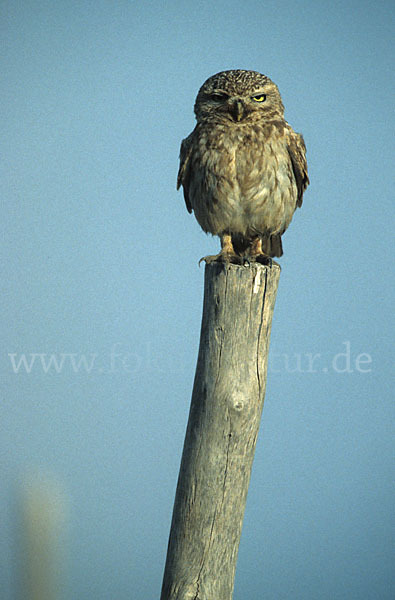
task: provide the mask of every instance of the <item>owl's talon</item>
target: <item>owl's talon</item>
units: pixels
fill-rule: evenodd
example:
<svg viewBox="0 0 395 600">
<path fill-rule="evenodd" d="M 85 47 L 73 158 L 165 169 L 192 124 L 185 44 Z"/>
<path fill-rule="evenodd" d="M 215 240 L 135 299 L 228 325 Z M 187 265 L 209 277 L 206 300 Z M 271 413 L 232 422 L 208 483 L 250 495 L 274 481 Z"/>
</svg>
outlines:
<svg viewBox="0 0 395 600">
<path fill-rule="evenodd" d="M 207 265 L 215 262 L 226 264 L 232 264 L 245 265 L 245 259 L 234 253 L 221 252 L 216 255 L 210 255 L 203 257 L 199 260 L 199 267 L 202 261 L 205 261 Z"/>
<path fill-rule="evenodd" d="M 267 266 L 270 268 L 272 267 L 273 263 L 272 259 L 270 257 L 260 256 L 261 257 L 257 257 L 256 261 L 260 264 Z"/>
<path fill-rule="evenodd" d="M 252 258 L 257 262 L 270 268 L 272 267 L 273 263 L 273 262 L 272 258 L 268 256 L 263 254 L 260 254 L 253 257 L 250 258 Z"/>
</svg>

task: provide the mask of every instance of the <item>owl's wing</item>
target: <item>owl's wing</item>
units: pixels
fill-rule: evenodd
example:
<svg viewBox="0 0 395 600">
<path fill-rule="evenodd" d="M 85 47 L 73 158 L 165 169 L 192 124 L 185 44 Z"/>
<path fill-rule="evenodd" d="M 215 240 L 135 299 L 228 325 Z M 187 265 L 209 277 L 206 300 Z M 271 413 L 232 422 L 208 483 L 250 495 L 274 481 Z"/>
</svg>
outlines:
<svg viewBox="0 0 395 600">
<path fill-rule="evenodd" d="M 182 184 L 185 202 L 188 212 L 191 213 L 192 211 L 192 206 L 189 197 L 189 189 L 191 166 L 191 159 L 193 141 L 193 137 L 194 131 L 189 136 L 182 141 L 180 151 L 180 163 L 177 180 L 177 191 Z"/>
<path fill-rule="evenodd" d="M 309 183 L 306 156 L 306 147 L 304 141 L 303 136 L 291 130 L 288 135 L 287 144 L 288 149 L 297 186 L 298 192 L 297 205 L 299 208 L 302 204 L 303 198 L 303 194 Z"/>
</svg>

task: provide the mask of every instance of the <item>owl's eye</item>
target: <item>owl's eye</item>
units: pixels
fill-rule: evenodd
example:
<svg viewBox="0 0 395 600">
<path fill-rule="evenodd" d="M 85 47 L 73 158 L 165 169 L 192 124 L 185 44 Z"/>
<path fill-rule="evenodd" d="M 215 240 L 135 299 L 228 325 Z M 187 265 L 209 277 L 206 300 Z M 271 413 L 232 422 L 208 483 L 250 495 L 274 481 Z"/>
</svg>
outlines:
<svg viewBox="0 0 395 600">
<path fill-rule="evenodd" d="M 211 95 L 211 99 L 215 100 L 213 101 L 221 102 L 227 100 L 229 96 L 224 92 L 213 92 Z"/>
<path fill-rule="evenodd" d="M 266 95 L 264 94 L 259 94 L 252 96 L 251 99 L 257 102 L 263 103 L 266 99 Z"/>
</svg>

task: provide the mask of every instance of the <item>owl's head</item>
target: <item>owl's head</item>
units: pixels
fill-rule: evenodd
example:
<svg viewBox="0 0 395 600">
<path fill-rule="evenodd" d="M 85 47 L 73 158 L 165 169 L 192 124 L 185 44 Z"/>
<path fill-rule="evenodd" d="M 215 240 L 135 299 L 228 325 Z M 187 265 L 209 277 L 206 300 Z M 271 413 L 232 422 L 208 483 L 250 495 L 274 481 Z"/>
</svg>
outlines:
<svg viewBox="0 0 395 600">
<path fill-rule="evenodd" d="M 198 122 L 208 121 L 246 123 L 265 121 L 283 117 L 284 109 L 278 88 L 269 78 L 259 72 L 246 70 L 228 70 L 216 74 L 207 79 L 200 89 L 195 102 L 194 111 Z"/>
</svg>

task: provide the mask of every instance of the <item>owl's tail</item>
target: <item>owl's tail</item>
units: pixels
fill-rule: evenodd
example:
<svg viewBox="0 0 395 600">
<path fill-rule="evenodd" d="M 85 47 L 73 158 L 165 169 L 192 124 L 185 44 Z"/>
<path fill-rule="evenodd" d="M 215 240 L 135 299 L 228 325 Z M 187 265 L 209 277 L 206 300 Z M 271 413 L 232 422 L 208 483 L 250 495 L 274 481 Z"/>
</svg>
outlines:
<svg viewBox="0 0 395 600">
<path fill-rule="evenodd" d="M 281 257 L 283 254 L 282 242 L 280 233 L 263 239 L 262 244 L 263 249 L 266 254 L 271 257 Z"/>
</svg>

